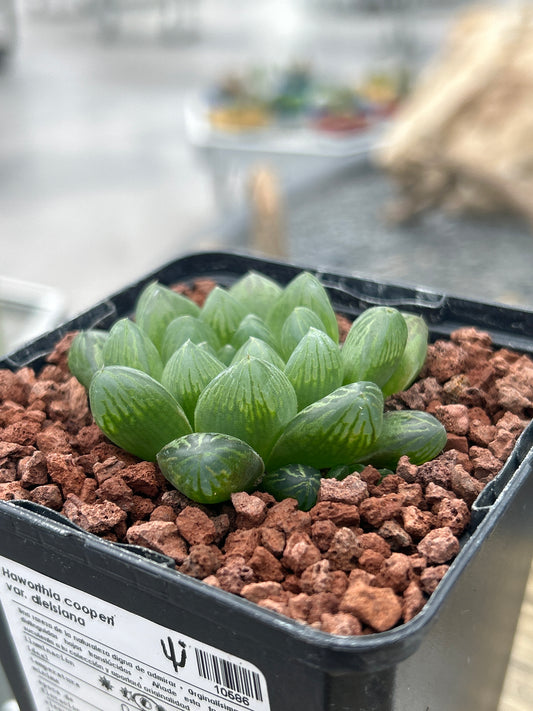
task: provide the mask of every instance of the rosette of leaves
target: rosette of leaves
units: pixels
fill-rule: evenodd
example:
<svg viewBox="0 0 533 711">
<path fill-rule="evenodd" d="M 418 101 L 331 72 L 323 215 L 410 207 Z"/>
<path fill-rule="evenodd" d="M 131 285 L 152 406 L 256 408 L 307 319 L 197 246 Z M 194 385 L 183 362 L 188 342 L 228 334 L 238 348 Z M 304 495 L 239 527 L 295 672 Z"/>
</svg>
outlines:
<svg viewBox="0 0 533 711">
<path fill-rule="evenodd" d="M 343 345 L 339 344 L 338 320 L 326 290 L 312 273 L 301 272 L 284 288 L 264 275 L 251 271 L 228 288 L 215 286 L 202 308 L 165 286 L 153 281 L 141 292 L 132 318 L 120 319 L 109 331 L 89 330 L 77 334 L 69 353 L 69 367 L 87 389 L 93 418 L 112 442 L 141 458 L 156 461 L 170 483 L 192 499 L 206 504 L 227 500 L 233 492 L 261 486 L 277 498 L 294 497 L 302 508 L 312 507 L 323 476 L 343 477 L 367 463 L 393 470 L 403 453 L 417 464 L 438 454 L 445 441 L 444 427 L 430 415 L 414 412 L 384 413 L 384 397 L 411 385 L 425 361 L 428 331 L 422 318 L 387 307 L 370 307 L 355 320 Z"/>
</svg>

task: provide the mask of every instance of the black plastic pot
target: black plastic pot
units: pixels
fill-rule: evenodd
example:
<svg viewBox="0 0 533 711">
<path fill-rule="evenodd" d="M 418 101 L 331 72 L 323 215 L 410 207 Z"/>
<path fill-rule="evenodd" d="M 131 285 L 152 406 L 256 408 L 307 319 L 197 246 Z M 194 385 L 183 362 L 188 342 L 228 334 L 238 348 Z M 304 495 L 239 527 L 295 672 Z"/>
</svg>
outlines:
<svg viewBox="0 0 533 711">
<path fill-rule="evenodd" d="M 173 561 L 147 550 L 111 543 L 80 530 L 58 514 L 25 501 L 0 502 L 0 599 L 2 603 L 0 656 L 22 711 L 110 711 L 196 709 L 207 711 L 250 709 L 257 711 L 460 711 L 486 711 L 497 706 L 533 552 L 533 429 L 531 424 L 523 433 L 506 465 L 475 502 L 470 529 L 463 537 L 461 551 L 424 609 L 411 622 L 387 632 L 364 637 L 341 637 L 329 635 L 266 610 L 247 601 L 173 571 Z M 319 273 L 338 311 L 352 317 L 371 304 L 391 304 L 426 316 L 433 337 L 444 336 L 462 325 L 476 326 L 491 333 L 495 344 L 533 353 L 533 313 L 347 276 Z M 208 275 L 227 285 L 252 268 L 286 284 L 302 267 L 228 253 L 207 253 L 188 256 L 177 260 L 1 361 L 0 366 L 14 369 L 29 364 L 37 369 L 60 337 L 72 328 L 107 327 L 118 317 L 130 314 L 140 289 L 154 277 L 166 284 Z"/>
</svg>

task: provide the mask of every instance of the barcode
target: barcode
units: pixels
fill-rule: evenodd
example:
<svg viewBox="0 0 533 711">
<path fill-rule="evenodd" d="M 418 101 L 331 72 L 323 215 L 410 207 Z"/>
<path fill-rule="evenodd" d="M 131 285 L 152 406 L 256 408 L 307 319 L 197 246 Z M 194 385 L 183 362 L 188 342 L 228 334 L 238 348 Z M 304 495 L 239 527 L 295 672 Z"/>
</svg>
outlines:
<svg viewBox="0 0 533 711">
<path fill-rule="evenodd" d="M 258 673 L 204 651 L 196 648 L 195 650 L 198 670 L 199 675 L 203 678 L 239 693 L 253 698 L 259 701 L 263 701 L 260 677 Z"/>
</svg>

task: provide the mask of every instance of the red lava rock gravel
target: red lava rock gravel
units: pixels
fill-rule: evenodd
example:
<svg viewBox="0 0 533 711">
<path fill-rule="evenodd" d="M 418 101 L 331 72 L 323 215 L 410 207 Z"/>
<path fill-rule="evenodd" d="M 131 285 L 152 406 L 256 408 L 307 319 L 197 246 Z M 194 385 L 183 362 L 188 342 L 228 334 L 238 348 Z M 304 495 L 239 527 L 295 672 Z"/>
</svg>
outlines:
<svg viewBox="0 0 533 711">
<path fill-rule="evenodd" d="M 432 462 L 416 466 L 403 456 L 395 473 L 380 481 L 380 474 L 372 466 L 341 481 L 323 479 L 316 505 L 308 512 L 299 511 L 293 499 L 278 502 L 263 492 L 233 494 L 231 502 L 209 507 L 192 502 L 169 486 L 154 463 L 142 462 L 110 443 L 92 421 L 84 388 L 69 374 L 65 358 L 74 334 L 67 335 L 57 345 L 40 374 L 27 367 L 18 371 L 0 370 L 0 500 L 26 499 L 58 511 L 82 528 L 105 539 L 149 548 L 173 559 L 178 571 L 334 635 L 358 635 L 384 631 L 414 618 L 437 587 L 460 548 L 461 535 L 469 525 L 471 505 L 485 485 L 498 473 L 533 413 L 533 363 L 530 358 L 506 349 L 495 349 L 488 334 L 465 327 L 429 346 L 427 362 L 418 381 L 407 391 L 387 399 L 387 409 L 423 409 L 435 415 L 449 432 L 445 451 Z M 201 303 L 213 283 L 203 280 L 196 290 L 180 289 Z M 343 334 L 349 325 L 339 318 Z"/>
</svg>

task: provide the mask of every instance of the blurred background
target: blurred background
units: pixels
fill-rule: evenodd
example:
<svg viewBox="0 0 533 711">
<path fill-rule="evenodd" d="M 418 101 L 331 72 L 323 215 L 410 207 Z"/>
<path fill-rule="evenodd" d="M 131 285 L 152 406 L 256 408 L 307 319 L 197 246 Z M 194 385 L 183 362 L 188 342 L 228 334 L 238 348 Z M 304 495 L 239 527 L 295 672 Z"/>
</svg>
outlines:
<svg viewBox="0 0 533 711">
<path fill-rule="evenodd" d="M 278 253 L 303 265 L 326 267 L 481 299 L 528 305 L 533 303 L 530 269 L 533 241 L 524 214 L 468 216 L 435 208 L 409 220 L 394 218 L 396 185 L 390 179 L 397 166 L 377 167 L 372 155 L 401 115 L 401 104 L 440 51 L 451 29 L 470 3 L 432 0 L 167 0 L 0 0 L 0 296 L 4 303 L 4 340 L 25 340 L 29 331 L 21 328 L 21 309 L 11 323 L 9 310 L 20 304 L 27 317 L 38 304 L 40 317 L 75 314 L 167 261 L 186 252 L 223 247 Z M 431 146 L 441 142 L 429 135 Z"/>
<path fill-rule="evenodd" d="M 504 2 L 478 5 L 449 0 L 31 0 L 0 0 L 0 319 L 3 353 L 182 254 L 200 250 L 235 249 L 286 258 L 304 266 L 330 269 L 471 298 L 533 308 L 533 215 L 530 201 L 533 166 L 533 36 L 530 3 Z M 519 648 L 500 711 L 532 709 L 531 662 L 523 656 Z"/>
</svg>

